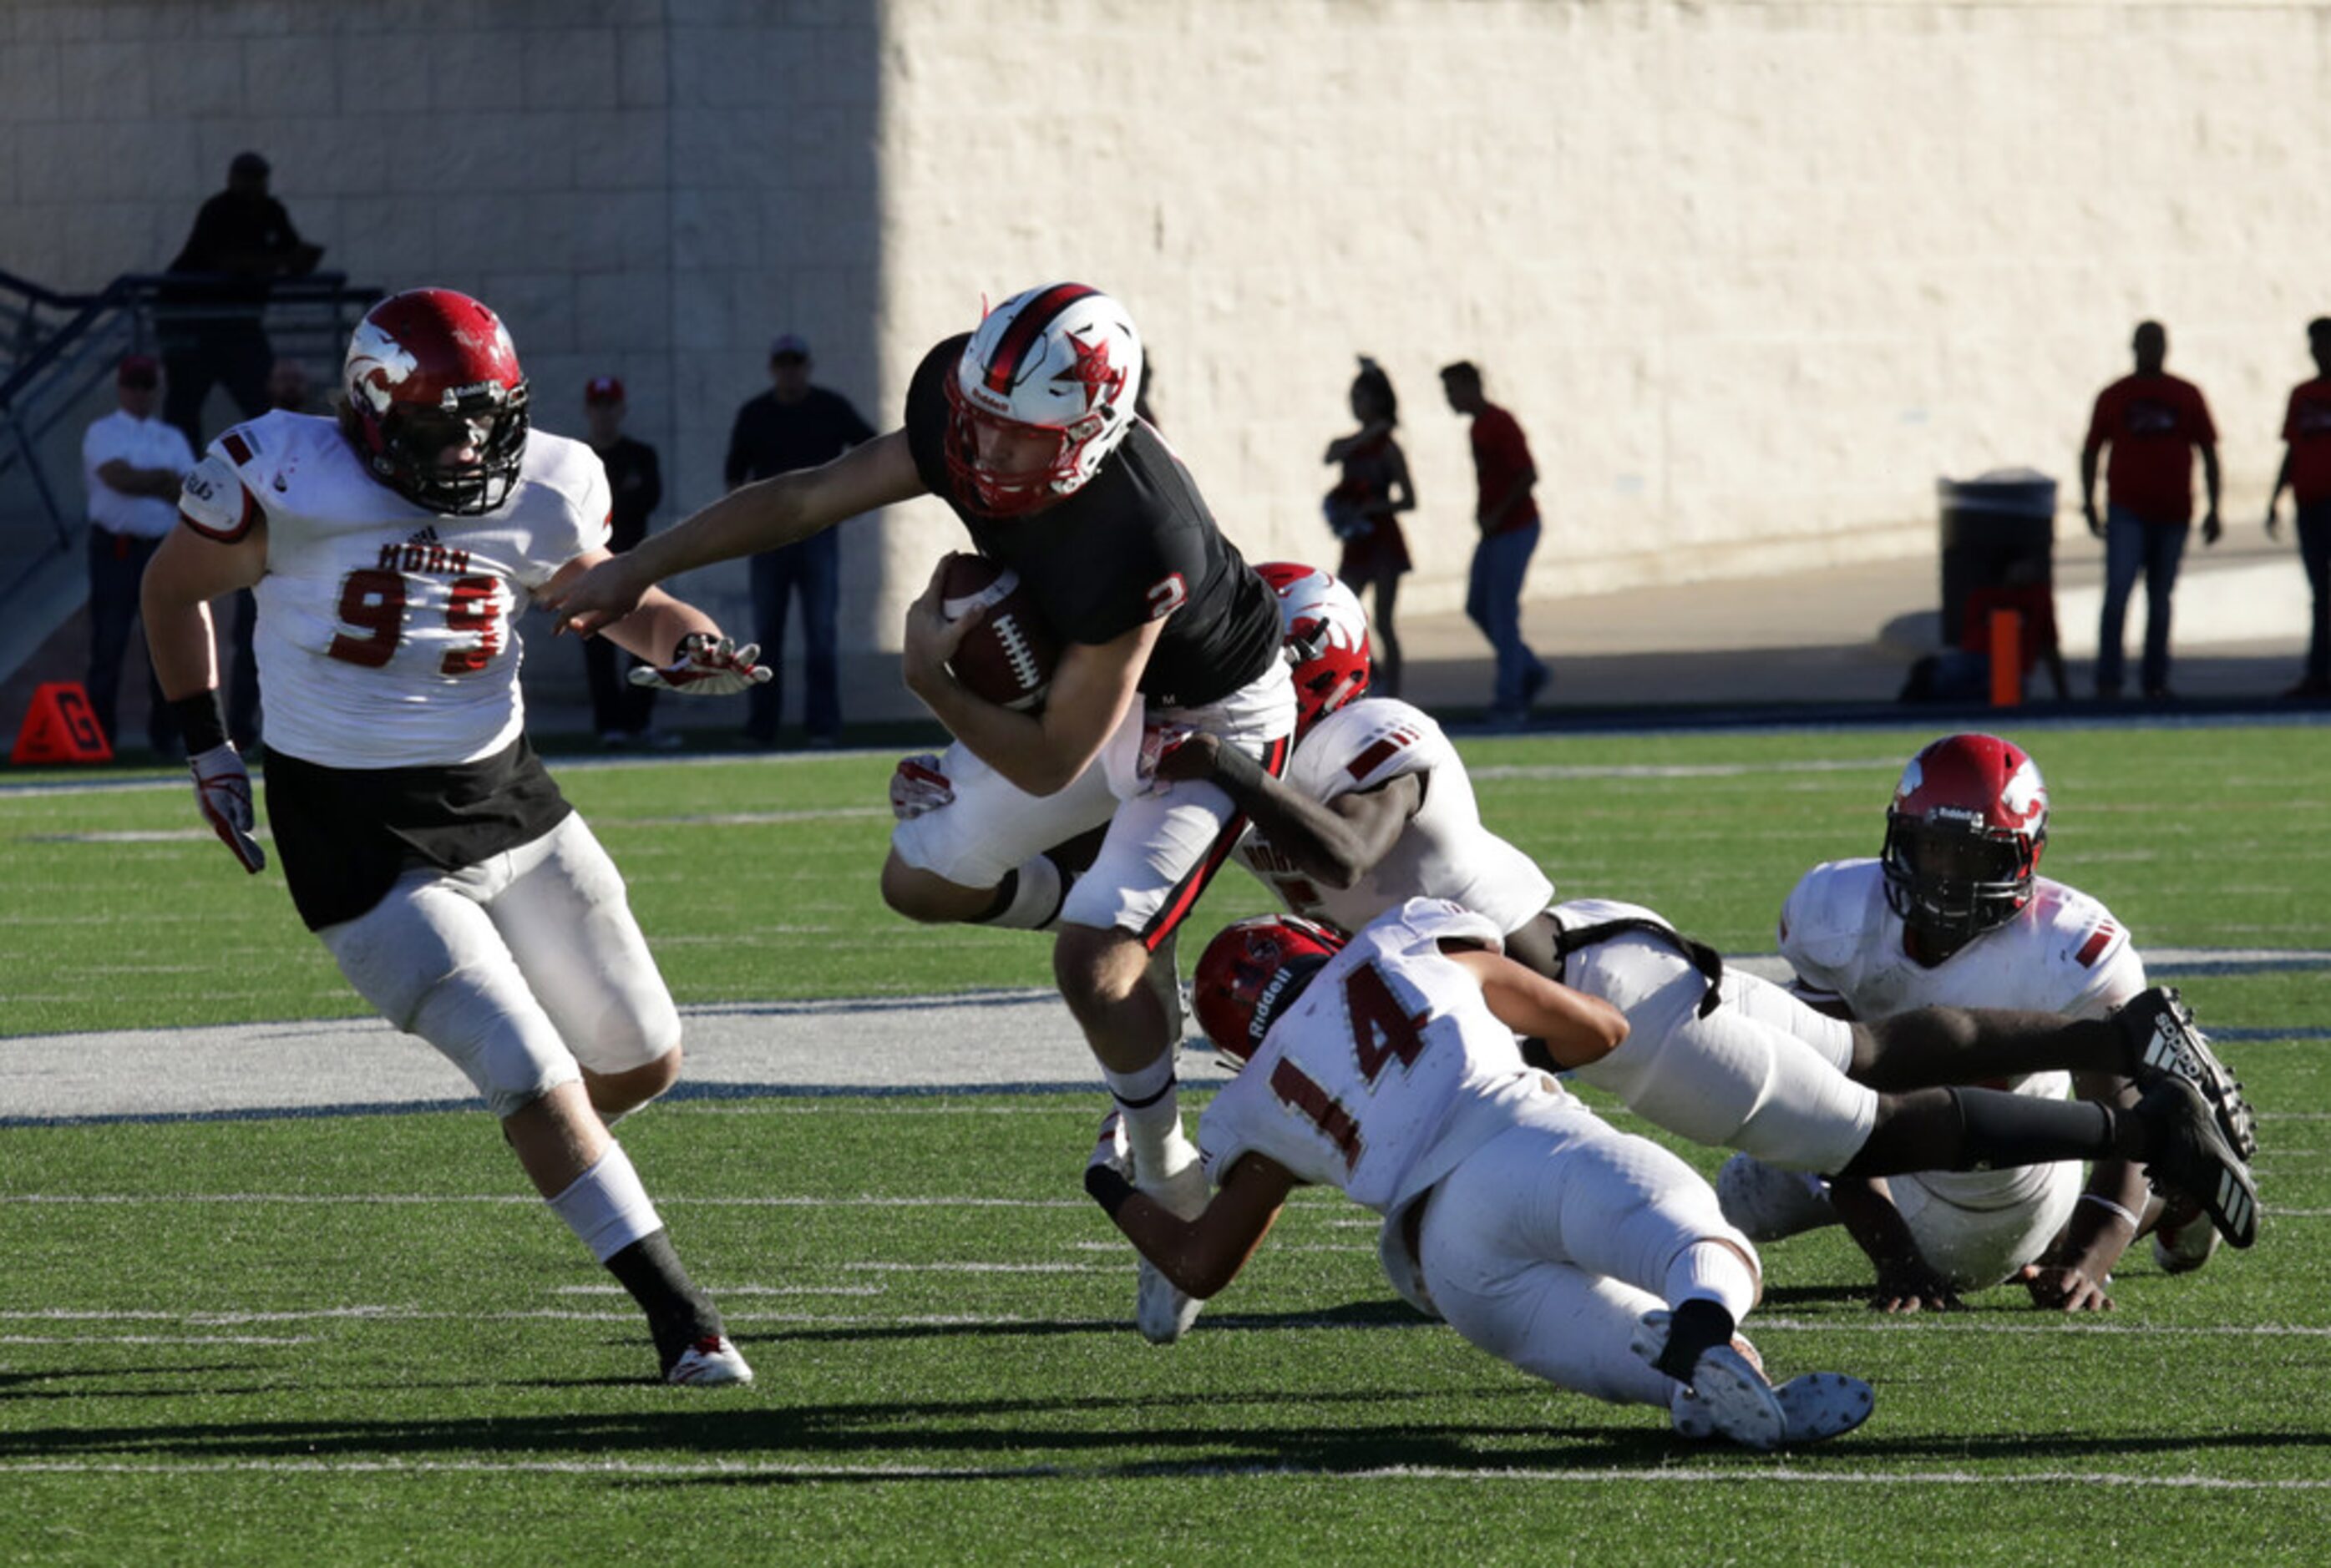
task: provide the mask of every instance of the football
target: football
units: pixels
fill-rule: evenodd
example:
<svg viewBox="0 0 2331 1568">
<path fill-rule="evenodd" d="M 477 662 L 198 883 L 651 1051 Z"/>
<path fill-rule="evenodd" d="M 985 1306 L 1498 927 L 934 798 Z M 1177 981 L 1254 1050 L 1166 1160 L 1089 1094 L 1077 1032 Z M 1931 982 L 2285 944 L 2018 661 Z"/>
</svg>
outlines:
<svg viewBox="0 0 2331 1568">
<path fill-rule="evenodd" d="M 1040 708 L 1049 688 L 1058 653 L 1057 641 L 1035 611 L 1032 598 L 1013 570 L 982 556 L 958 554 L 949 557 L 941 584 L 941 613 L 952 622 L 976 606 L 985 606 L 985 619 L 966 634 L 948 666 L 962 686 L 986 700 L 1023 713 Z"/>
</svg>

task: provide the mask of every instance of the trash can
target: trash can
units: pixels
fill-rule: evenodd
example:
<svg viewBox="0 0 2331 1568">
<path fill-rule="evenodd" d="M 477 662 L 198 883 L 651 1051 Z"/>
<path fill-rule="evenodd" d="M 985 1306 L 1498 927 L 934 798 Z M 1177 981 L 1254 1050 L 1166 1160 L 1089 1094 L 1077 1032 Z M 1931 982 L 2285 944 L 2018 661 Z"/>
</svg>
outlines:
<svg viewBox="0 0 2331 1568">
<path fill-rule="evenodd" d="M 2058 489 L 2057 480 L 2030 469 L 1994 470 L 1970 480 L 1938 480 L 1936 485 L 1940 511 L 1940 641 L 1946 649 L 1960 642 L 1969 594 L 1980 588 L 2003 585 L 2013 580 L 2052 583 L 2052 546 Z"/>
</svg>

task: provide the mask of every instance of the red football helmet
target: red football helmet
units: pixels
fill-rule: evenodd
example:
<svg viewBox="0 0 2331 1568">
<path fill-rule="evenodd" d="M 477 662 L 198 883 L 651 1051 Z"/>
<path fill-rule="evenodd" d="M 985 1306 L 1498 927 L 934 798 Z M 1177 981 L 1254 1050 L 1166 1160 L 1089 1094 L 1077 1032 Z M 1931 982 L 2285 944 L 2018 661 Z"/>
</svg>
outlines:
<svg viewBox="0 0 2331 1568">
<path fill-rule="evenodd" d="M 1200 959 L 1193 978 L 1193 1007 L 1201 1028 L 1220 1052 L 1242 1067 L 1261 1045 L 1274 1019 L 1300 994 L 1317 971 L 1346 945 L 1346 937 L 1327 927 L 1293 916 L 1264 916 L 1240 920 L 1223 928 L 1209 944 Z"/>
<path fill-rule="evenodd" d="M 1274 561 L 1255 568 L 1278 595 L 1283 631 L 1283 647 L 1290 664 L 1299 700 L 1298 736 L 1304 734 L 1321 718 L 1365 695 L 1370 684 L 1372 665 L 1367 620 L 1356 594 L 1327 572 L 1304 565 Z"/>
<path fill-rule="evenodd" d="M 344 366 L 343 430 L 376 479 L 426 509 L 451 515 L 475 516 L 500 507 L 515 486 L 528 434 L 528 386 L 506 329 L 496 314 L 473 299 L 447 289 L 423 289 L 393 295 L 370 309 L 351 335 Z"/>
<path fill-rule="evenodd" d="M 1130 429 L 1144 362 L 1140 340 L 1123 307 L 1108 295 L 1082 284 L 1059 283 L 1018 293 L 985 317 L 944 385 L 951 414 L 944 452 L 958 501 L 989 517 L 1009 517 L 1028 513 L 1073 493 L 1088 482 Z"/>
<path fill-rule="evenodd" d="M 2026 753 L 2010 742 L 1984 734 L 1959 734 L 1931 743 L 1908 763 L 1889 806 L 1881 862 L 1889 908 L 1908 924 L 1935 936 L 1963 943 L 2014 917 L 2031 902 L 2034 878 L 2046 837 L 2048 796 L 2039 768 Z"/>
</svg>

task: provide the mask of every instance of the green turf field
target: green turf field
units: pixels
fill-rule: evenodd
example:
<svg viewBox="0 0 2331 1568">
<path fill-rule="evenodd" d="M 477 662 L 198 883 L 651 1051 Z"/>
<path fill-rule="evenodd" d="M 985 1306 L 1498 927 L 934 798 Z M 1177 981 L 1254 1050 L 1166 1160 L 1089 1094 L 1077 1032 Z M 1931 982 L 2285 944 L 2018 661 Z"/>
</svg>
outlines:
<svg viewBox="0 0 2331 1568">
<path fill-rule="evenodd" d="M 1401 1307 L 1380 1277 L 1364 1211 L 1308 1193 L 1184 1345 L 1154 1350 L 1131 1333 L 1127 1253 L 1076 1186 L 1099 1097 L 1023 1095 L 678 1101 L 626 1122 L 623 1137 L 761 1378 L 747 1391 L 663 1389 L 629 1302 L 532 1198 L 483 1114 L 0 1126 L 0 1563 L 1369 1562 L 2322 1562 L 2331 1507 L 2331 1117 L 2326 970 L 2302 965 L 2181 979 L 2260 1107 L 2261 1244 L 2169 1281 L 2136 1249 L 2115 1283 L 2116 1314 L 2068 1323 L 1996 1289 L 1951 1318 L 1883 1320 L 1860 1305 L 1859 1258 L 1835 1231 L 1768 1249 L 1769 1298 L 1748 1327 L 1777 1374 L 1832 1366 L 1878 1386 L 1870 1425 L 1832 1446 L 1771 1459 L 1678 1443 L 1655 1412 L 1610 1408 L 1537 1384 Z M 640 917 L 682 1003 L 906 994 L 1044 983 L 1044 946 L 1021 935 L 906 928 L 875 899 L 888 756 L 564 770 L 565 784 L 629 875 Z M 174 781 L 164 790 L 0 794 L 6 1034 L 346 1015 L 362 1011 L 292 916 L 277 875 L 243 879 Z M 1812 860 L 1875 851 L 1891 779 L 1923 733 L 1842 732 L 1506 739 L 1467 744 L 1486 817 L 1544 861 L 1566 894 L 1633 898 L 1734 953 L 1768 952 L 1777 901 Z M 2331 729 L 2213 727 L 2029 733 L 2056 800 L 2045 870 L 2104 898 L 2148 947 L 2331 950 Z M 1199 910 L 1194 936 L 1263 903 L 1233 870 Z"/>
</svg>

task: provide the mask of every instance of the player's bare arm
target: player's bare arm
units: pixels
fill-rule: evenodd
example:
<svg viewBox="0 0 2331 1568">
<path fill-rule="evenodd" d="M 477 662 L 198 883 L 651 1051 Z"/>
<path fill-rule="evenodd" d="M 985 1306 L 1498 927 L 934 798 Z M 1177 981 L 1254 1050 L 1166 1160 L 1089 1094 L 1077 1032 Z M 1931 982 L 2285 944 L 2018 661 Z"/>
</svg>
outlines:
<svg viewBox="0 0 2331 1568">
<path fill-rule="evenodd" d="M 1883 1178 L 1838 1177 L 1831 1180 L 1831 1201 L 1845 1229 L 1873 1263 L 1878 1278 L 1869 1303 L 1873 1309 L 1892 1314 L 1965 1309 L 1954 1288 L 1926 1261 L 1908 1224 L 1891 1201 L 1890 1191 Z"/>
<path fill-rule="evenodd" d="M 1566 1069 L 1600 1060 L 1624 1041 L 1630 1026 L 1621 1011 L 1603 998 L 1589 996 L 1547 978 L 1499 954 L 1476 948 L 1448 950 L 1446 955 L 1474 976 L 1492 1013 L 1517 1033 L 1542 1040 L 1555 1062 Z"/>
<path fill-rule="evenodd" d="M 1039 796 L 1054 794 L 1080 776 L 1093 762 L 1139 697 L 1138 683 L 1166 622 L 1149 621 L 1101 645 L 1069 643 L 1058 662 L 1042 712 L 1031 716 L 986 701 L 961 685 L 947 669 L 947 661 L 978 618 L 976 611 L 949 622 L 940 612 L 944 561 L 923 593 L 909 608 L 905 622 L 902 669 L 906 685 L 966 747 L 1020 789 Z"/>
<path fill-rule="evenodd" d="M 1216 783 L 1307 875 L 1337 889 L 1351 888 L 1388 853 L 1423 800 L 1424 780 L 1418 774 L 1403 774 L 1369 790 L 1350 792 L 1323 804 L 1294 790 L 1234 748 L 1225 749 L 1217 736 L 1195 733 L 1160 758 L 1156 776 L 1166 780 L 1204 780 Z"/>
<path fill-rule="evenodd" d="M 1183 1221 L 1163 1205 L 1125 1185 L 1122 1192 L 1089 1178 L 1087 1185 L 1137 1250 L 1188 1296 L 1204 1300 L 1216 1295 L 1234 1278 L 1267 1235 L 1289 1193 L 1298 1183 L 1285 1167 L 1257 1153 L 1241 1156 L 1203 1212 L 1195 1220 Z"/>
<path fill-rule="evenodd" d="M 2069 1312 L 2113 1310 L 2113 1303 L 2106 1288 L 2109 1275 L 2128 1246 L 2143 1232 L 2151 1193 L 2142 1165 L 2125 1160 L 2098 1161 L 2066 1227 L 2041 1257 L 2016 1276 L 2030 1292 L 2035 1308 Z M 2122 1107 L 2134 1106 L 2138 1098 L 2134 1084 L 2119 1075 L 2075 1074 L 2074 1086 L 2077 1097 Z"/>
<path fill-rule="evenodd" d="M 633 550 L 603 561 L 571 583 L 542 596 L 544 603 L 559 616 L 560 628 L 588 635 L 633 613 L 649 587 L 678 573 L 799 542 L 854 516 L 926 493 L 902 430 L 893 430 L 819 467 L 772 476 L 733 490 L 671 528 L 652 535 Z"/>
<path fill-rule="evenodd" d="M 266 565 L 266 524 L 258 519 L 243 537 L 231 543 L 209 538 L 187 526 L 177 527 L 166 536 L 148 565 L 141 582 L 141 612 L 155 675 L 166 697 L 174 701 L 215 689 L 219 682 L 216 647 L 208 604 L 213 598 L 256 584 Z"/>
<path fill-rule="evenodd" d="M 599 630 L 619 647 L 651 664 L 671 661 L 683 638 L 698 632 L 718 638 L 720 629 L 709 614 L 656 587 L 646 588 L 632 613 L 602 624 Z M 593 569 L 614 557 L 613 552 L 601 546 L 576 557 L 560 569 L 537 595 L 540 602 L 551 603 Z"/>
</svg>

